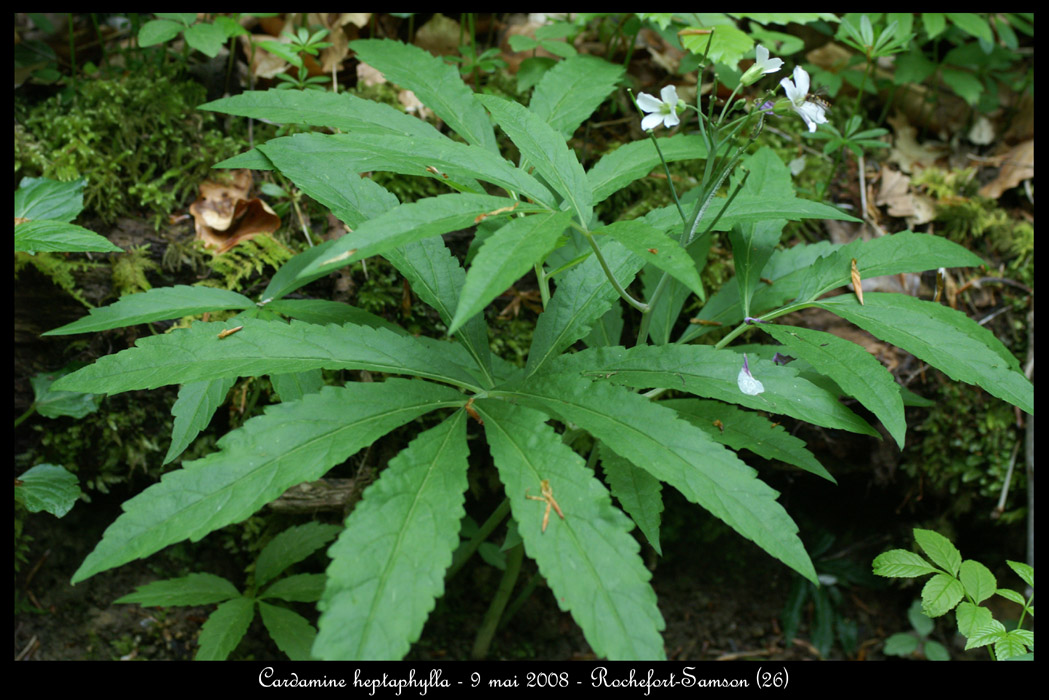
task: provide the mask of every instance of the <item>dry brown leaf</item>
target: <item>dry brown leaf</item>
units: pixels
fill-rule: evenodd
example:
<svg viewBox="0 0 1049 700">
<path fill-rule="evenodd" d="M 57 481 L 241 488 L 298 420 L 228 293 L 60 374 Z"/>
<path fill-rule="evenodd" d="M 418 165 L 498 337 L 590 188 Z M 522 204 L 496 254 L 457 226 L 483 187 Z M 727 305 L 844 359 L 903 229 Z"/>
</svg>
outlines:
<svg viewBox="0 0 1049 700">
<path fill-rule="evenodd" d="M 875 202 L 879 206 L 888 206 L 887 211 L 890 216 L 906 218 L 910 226 L 927 223 L 935 217 L 935 206 L 931 198 L 911 188 L 910 179 L 907 175 L 883 165 L 880 180 L 880 187 Z"/>
<path fill-rule="evenodd" d="M 920 145 L 916 138 L 917 131 L 902 114 L 898 113 L 894 117 L 890 117 L 888 121 L 894 130 L 894 144 L 889 156 L 889 160 L 896 163 L 904 173 L 910 173 L 916 168 L 923 168 L 931 166 L 947 154 L 947 145 L 930 141 Z"/>
<path fill-rule="evenodd" d="M 356 69 L 358 84 L 368 87 L 385 83 L 387 78 L 378 70 L 363 62 L 358 62 Z"/>
<path fill-rule="evenodd" d="M 1034 140 L 1032 139 L 1015 146 L 1004 155 L 1001 168 L 996 178 L 979 189 L 979 194 L 996 200 L 1006 191 L 1026 180 L 1034 177 Z"/>
<path fill-rule="evenodd" d="M 459 41 L 462 34 L 459 22 L 438 13 L 416 31 L 414 42 L 417 46 L 424 49 L 437 56 L 457 55 L 459 51 Z"/>
<path fill-rule="evenodd" d="M 197 239 L 203 241 L 205 246 L 220 253 L 227 251 L 238 243 L 260 234 L 271 234 L 279 228 L 280 219 L 266 203 L 257 198 L 247 199 L 253 181 L 251 171 L 246 169 L 234 171 L 230 182 L 205 181 L 199 186 L 200 197 L 188 208 L 194 219 Z"/>
</svg>

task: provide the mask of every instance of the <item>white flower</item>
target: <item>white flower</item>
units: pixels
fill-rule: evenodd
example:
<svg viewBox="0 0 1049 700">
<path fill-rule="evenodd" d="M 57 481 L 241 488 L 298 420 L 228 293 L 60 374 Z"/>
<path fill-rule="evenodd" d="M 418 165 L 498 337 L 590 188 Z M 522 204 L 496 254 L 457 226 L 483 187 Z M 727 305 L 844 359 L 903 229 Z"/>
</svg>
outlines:
<svg viewBox="0 0 1049 700">
<path fill-rule="evenodd" d="M 741 78 L 742 85 L 750 85 L 757 81 L 763 75 L 776 72 L 780 70 L 783 64 L 783 60 L 778 58 L 769 59 L 769 50 L 759 44 L 756 49 L 756 61 L 744 74 Z"/>
<path fill-rule="evenodd" d="M 800 66 L 796 66 L 794 72 L 794 81 L 784 78 L 780 83 L 791 103 L 792 109 L 800 115 L 806 124 L 810 132 L 815 132 L 818 124 L 827 123 L 828 119 L 825 114 L 825 108 L 821 105 L 807 100 L 810 83 L 810 78 L 807 72 Z"/>
<path fill-rule="evenodd" d="M 676 111 L 678 100 L 675 86 L 669 85 L 662 88 L 660 94 L 662 101 L 646 93 L 639 93 L 637 100 L 637 104 L 644 112 L 649 113 L 643 119 L 641 125 L 643 130 L 651 130 L 655 128 L 662 122 L 667 129 L 673 127 L 681 123 Z"/>
<path fill-rule="evenodd" d="M 763 384 L 752 376 L 750 372 L 746 354 L 744 352 L 744 363 L 738 375 L 737 380 L 738 385 L 741 392 L 747 395 L 753 396 L 764 392 Z"/>
</svg>

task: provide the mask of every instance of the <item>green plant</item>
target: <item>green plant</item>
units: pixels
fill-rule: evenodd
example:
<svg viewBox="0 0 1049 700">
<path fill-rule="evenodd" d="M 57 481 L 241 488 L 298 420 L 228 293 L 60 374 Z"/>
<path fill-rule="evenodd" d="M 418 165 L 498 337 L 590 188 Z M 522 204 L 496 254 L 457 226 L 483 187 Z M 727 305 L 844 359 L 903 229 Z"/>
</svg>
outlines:
<svg viewBox="0 0 1049 700">
<path fill-rule="evenodd" d="M 119 598 L 116 603 L 150 606 L 197 606 L 221 603 L 201 628 L 195 660 L 225 660 L 237 646 L 253 620 L 257 608 L 265 627 L 280 649 L 292 660 L 308 660 L 316 630 L 308 620 L 282 603 L 313 603 L 319 599 L 324 589 L 324 575 L 303 573 L 279 577 L 286 569 L 308 557 L 336 537 L 341 529 L 337 526 L 312 522 L 289 528 L 276 536 L 261 551 L 255 565 L 253 579 L 242 593 L 227 579 L 209 573 L 194 573 L 181 578 L 159 581 L 138 587 L 134 593 Z"/>
<path fill-rule="evenodd" d="M 312 33 L 304 27 L 300 27 L 297 32 L 285 32 L 284 36 L 288 41 L 284 43 L 276 41 L 260 41 L 258 46 L 280 57 L 298 69 L 296 76 L 290 76 L 284 73 L 277 75 L 279 82 L 276 89 L 323 90 L 328 78 L 322 76 L 308 77 L 308 70 L 303 59 L 303 55 L 317 56 L 322 49 L 332 46 L 330 42 L 320 41 L 330 32 L 324 28 L 318 29 Z"/>
<path fill-rule="evenodd" d="M 223 16 L 216 16 L 212 22 L 199 19 L 197 13 L 156 13 L 157 19 L 146 22 L 139 30 L 138 37 L 139 46 L 148 47 L 167 43 L 182 33 L 187 47 L 197 50 L 212 58 L 217 56 L 228 39 L 247 33 L 234 18 Z"/>
<path fill-rule="evenodd" d="M 823 426 L 877 436 L 877 431 L 837 399 L 850 394 L 880 419 L 899 446 L 905 441 L 904 396 L 890 374 L 862 348 L 828 333 L 770 322 L 789 312 L 815 306 L 836 313 L 950 374 L 1032 412 L 1033 388 L 999 340 L 958 311 L 903 295 L 867 293 L 864 305 L 850 295 L 820 298 L 851 280 L 850 267 L 871 276 L 980 264 L 980 258 L 943 238 L 906 232 L 842 246 L 823 243 L 776 250 L 785 221 L 813 218 L 853 219 L 830 206 L 796 198 L 786 166 L 767 149 L 749 152 L 766 112 L 701 109 L 700 131 L 621 146 L 585 171 L 565 141 L 613 91 L 623 68 L 580 55 L 561 62 L 538 81 L 528 107 L 468 89 L 455 68 L 413 46 L 368 39 L 350 45 L 360 58 L 425 102 L 465 144 L 400 111 L 345 94 L 266 91 L 215 101 L 207 109 L 280 122 L 329 126 L 345 134 L 302 133 L 272 140 L 218 166 L 277 170 L 346 223 L 353 233 L 298 254 L 279 269 L 257 300 L 222 290 L 180 286 L 133 295 L 49 334 L 82 333 L 227 309 L 237 316 L 150 338 L 61 380 L 59 389 L 114 393 L 181 383 L 176 410 L 193 416 L 194 429 L 207 424 L 223 386 L 238 376 L 292 375 L 342 368 L 415 377 L 317 387 L 272 407 L 218 441 L 219 451 L 176 470 L 132 500 L 72 578 L 74 582 L 250 516 L 291 486 L 315 479 L 399 426 L 437 410 L 441 421 L 417 435 L 369 486 L 331 550 L 313 655 L 319 658 L 400 658 L 418 638 L 457 547 L 468 481 L 468 418 L 481 427 L 507 497 L 480 529 L 489 533 L 510 513 L 526 551 L 600 657 L 663 658 L 662 621 L 632 527 L 658 544 L 663 481 L 815 584 L 816 571 L 777 495 L 734 452 L 745 448 L 833 480 L 802 442 L 756 411 L 778 413 Z M 327 300 L 288 298 L 291 293 L 339 268 L 374 255 L 384 256 L 437 313 L 454 342 L 413 336 L 362 309 Z M 527 272 L 535 273 L 542 308 L 523 369 L 491 354 L 483 308 Z M 593 216 L 594 205 L 665 162 L 700 158 L 705 160 L 703 181 L 642 218 L 604 223 Z M 729 231 L 737 281 L 708 295 L 700 279 L 714 231 Z M 359 173 L 380 170 L 433 179 L 451 191 L 407 204 Z M 440 234 L 496 223 L 465 272 Z M 823 109 L 808 101 L 797 71 L 795 92 L 779 109 L 796 111 L 814 131 Z M 680 121 L 675 94 L 640 102 L 666 126 Z M 519 567 L 510 565 L 482 628 L 495 628 Z M 691 293 L 706 302 L 693 323 L 671 343 L 674 325 Z M 632 347 L 623 347 L 624 313 L 620 300 L 640 315 Z M 517 167 L 500 154 L 492 119 L 519 151 Z M 785 345 L 726 346 L 754 329 Z M 715 345 L 688 344 L 718 325 L 733 327 Z M 669 391 L 716 399 L 653 400 Z M 596 478 L 591 466 L 600 459 L 611 490 Z M 748 80 L 779 68 L 769 59 Z M 778 349 L 799 359 L 788 367 L 779 362 Z M 569 427 L 563 436 L 547 422 L 552 418 Z M 583 338 L 590 348 L 568 353 Z M 507 191 L 491 195 L 482 182 Z"/>
<path fill-rule="evenodd" d="M 1000 589 L 994 576 L 986 566 L 974 560 L 962 560 L 960 553 L 947 538 L 933 531 L 915 528 L 913 532 L 916 542 L 932 563 L 911 551 L 898 549 L 882 553 L 872 562 L 875 575 L 898 578 L 913 578 L 933 574 L 922 589 L 921 610 L 929 619 L 941 616 L 956 608 L 957 631 L 967 639 L 965 650 L 987 646 L 992 660 L 1033 659 L 1034 632 L 1021 628 L 1028 614 L 1033 618 L 1033 566 L 1012 561 L 1005 562 L 1031 590 L 1028 598 L 1013 589 Z M 993 616 L 991 610 L 980 604 L 994 595 L 998 595 L 1022 607 L 1015 629 L 1009 630 Z"/>
<path fill-rule="evenodd" d="M 886 639 L 883 650 L 885 655 L 916 658 L 922 658 L 933 661 L 943 661 L 950 660 L 949 652 L 943 645 L 928 638 L 934 628 L 934 621 L 922 612 L 922 604 L 921 600 L 915 600 L 908 609 L 907 615 L 912 627 L 912 631 L 894 634 Z"/>
</svg>

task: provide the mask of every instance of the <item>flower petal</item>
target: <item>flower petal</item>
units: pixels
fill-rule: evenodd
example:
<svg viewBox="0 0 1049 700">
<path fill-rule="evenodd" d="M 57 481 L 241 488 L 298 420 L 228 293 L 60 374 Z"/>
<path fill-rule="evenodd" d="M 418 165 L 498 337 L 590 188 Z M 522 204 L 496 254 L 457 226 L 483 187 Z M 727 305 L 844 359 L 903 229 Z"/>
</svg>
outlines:
<svg viewBox="0 0 1049 700">
<path fill-rule="evenodd" d="M 676 89 L 675 85 L 668 85 L 662 88 L 660 95 L 664 103 L 670 106 L 672 110 L 675 110 L 678 100 Z"/>
<path fill-rule="evenodd" d="M 680 119 L 676 113 L 674 112 L 663 116 L 663 123 L 665 128 L 671 128 L 676 126 L 680 123 Z"/>
<path fill-rule="evenodd" d="M 652 95 L 645 93 L 639 93 L 637 97 L 637 104 L 644 112 L 655 112 L 661 109 L 663 103 Z"/>
<path fill-rule="evenodd" d="M 641 128 L 646 131 L 651 130 L 655 128 L 664 121 L 664 115 L 657 113 L 653 113 L 644 117 L 641 123 Z"/>
</svg>

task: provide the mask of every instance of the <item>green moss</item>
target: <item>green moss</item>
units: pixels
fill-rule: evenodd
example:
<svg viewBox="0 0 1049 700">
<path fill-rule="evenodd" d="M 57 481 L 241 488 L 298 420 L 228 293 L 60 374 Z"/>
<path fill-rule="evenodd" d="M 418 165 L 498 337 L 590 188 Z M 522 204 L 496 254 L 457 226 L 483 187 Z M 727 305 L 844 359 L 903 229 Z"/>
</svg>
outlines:
<svg viewBox="0 0 1049 700">
<path fill-rule="evenodd" d="M 147 291 L 152 288 L 146 277 L 146 271 L 154 271 L 158 269 L 158 265 L 150 259 L 149 254 L 150 245 L 133 247 L 124 254 L 117 256 L 113 263 L 112 276 L 115 291 L 122 296 L 126 294 Z"/>
</svg>

